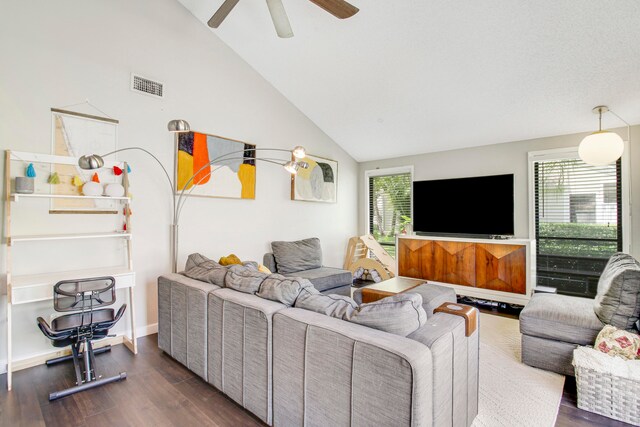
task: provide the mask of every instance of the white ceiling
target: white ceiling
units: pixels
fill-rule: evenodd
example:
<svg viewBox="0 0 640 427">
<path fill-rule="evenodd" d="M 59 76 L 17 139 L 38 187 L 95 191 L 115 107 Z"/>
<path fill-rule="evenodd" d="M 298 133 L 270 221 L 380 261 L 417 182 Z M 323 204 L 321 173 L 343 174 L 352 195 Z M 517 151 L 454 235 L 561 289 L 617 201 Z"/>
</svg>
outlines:
<svg viewBox="0 0 640 427">
<path fill-rule="evenodd" d="M 296 37 L 281 40 L 276 36 L 265 1 L 241 0 L 215 33 L 305 114 L 358 161 L 363 161 L 594 130 L 598 120 L 591 112 L 592 107 L 603 103 L 633 125 L 640 123 L 640 0 L 351 0 L 361 11 L 347 20 L 338 20 L 309 1 L 301 0 L 282 0 Z M 178 0 L 205 24 L 223 0 Z M 623 124 L 609 114 L 603 122 L 604 127 L 617 127 Z"/>
</svg>

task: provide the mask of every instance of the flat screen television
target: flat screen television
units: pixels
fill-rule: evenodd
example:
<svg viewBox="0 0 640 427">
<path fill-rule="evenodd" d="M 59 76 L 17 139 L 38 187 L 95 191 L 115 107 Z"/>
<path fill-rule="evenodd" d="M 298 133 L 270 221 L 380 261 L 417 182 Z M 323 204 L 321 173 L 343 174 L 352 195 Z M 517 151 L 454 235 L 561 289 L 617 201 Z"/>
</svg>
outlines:
<svg viewBox="0 0 640 427">
<path fill-rule="evenodd" d="M 484 236 L 499 235 L 510 236 L 514 234 L 514 175 L 510 174 L 500 175 L 421 181 L 413 181 L 413 229 L 417 234 L 442 235 Z"/>
</svg>

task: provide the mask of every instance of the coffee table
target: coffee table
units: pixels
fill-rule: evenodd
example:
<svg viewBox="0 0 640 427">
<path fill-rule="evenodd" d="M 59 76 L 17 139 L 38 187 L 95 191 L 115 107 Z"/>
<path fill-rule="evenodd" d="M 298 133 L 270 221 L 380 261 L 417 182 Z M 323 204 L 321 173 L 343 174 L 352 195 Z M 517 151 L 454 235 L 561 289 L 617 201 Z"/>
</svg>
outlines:
<svg viewBox="0 0 640 427">
<path fill-rule="evenodd" d="M 368 303 L 376 301 L 386 297 L 405 292 L 427 282 L 427 281 L 420 279 L 414 279 L 402 277 L 395 277 L 372 285 L 368 285 L 361 288 L 362 303 Z"/>
</svg>

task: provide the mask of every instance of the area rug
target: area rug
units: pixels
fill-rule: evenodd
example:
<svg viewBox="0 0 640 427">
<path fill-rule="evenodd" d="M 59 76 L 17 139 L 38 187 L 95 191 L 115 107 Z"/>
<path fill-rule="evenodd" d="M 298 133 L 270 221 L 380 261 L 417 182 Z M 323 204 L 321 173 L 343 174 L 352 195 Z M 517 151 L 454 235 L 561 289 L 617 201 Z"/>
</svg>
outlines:
<svg viewBox="0 0 640 427">
<path fill-rule="evenodd" d="M 521 339 L 518 320 L 482 313 L 480 317 L 479 407 L 479 412 L 473 424 L 474 427 L 551 427 L 555 425 L 564 385 L 564 376 L 527 366 L 521 363 Z"/>
</svg>

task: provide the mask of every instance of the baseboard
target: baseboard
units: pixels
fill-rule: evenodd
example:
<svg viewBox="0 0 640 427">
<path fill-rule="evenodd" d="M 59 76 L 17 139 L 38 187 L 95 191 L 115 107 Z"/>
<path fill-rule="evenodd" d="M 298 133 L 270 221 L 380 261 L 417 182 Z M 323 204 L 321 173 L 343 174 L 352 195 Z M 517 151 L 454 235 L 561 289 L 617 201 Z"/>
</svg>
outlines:
<svg viewBox="0 0 640 427">
<path fill-rule="evenodd" d="M 54 350 L 21 359 L 15 359 L 13 362 L 13 372 L 39 365 L 44 364 L 48 360 L 57 357 L 64 356 L 70 354 L 70 349 L 62 349 L 60 350 Z M 123 343 L 124 334 L 120 334 L 120 335 L 103 339 L 95 342 L 94 349 L 108 345 L 115 345 Z M 137 338 L 157 333 L 158 329 L 158 323 L 151 324 L 136 328 Z M 3 358 L 0 362 L 0 374 L 4 374 L 7 373 L 7 360 Z"/>
</svg>

